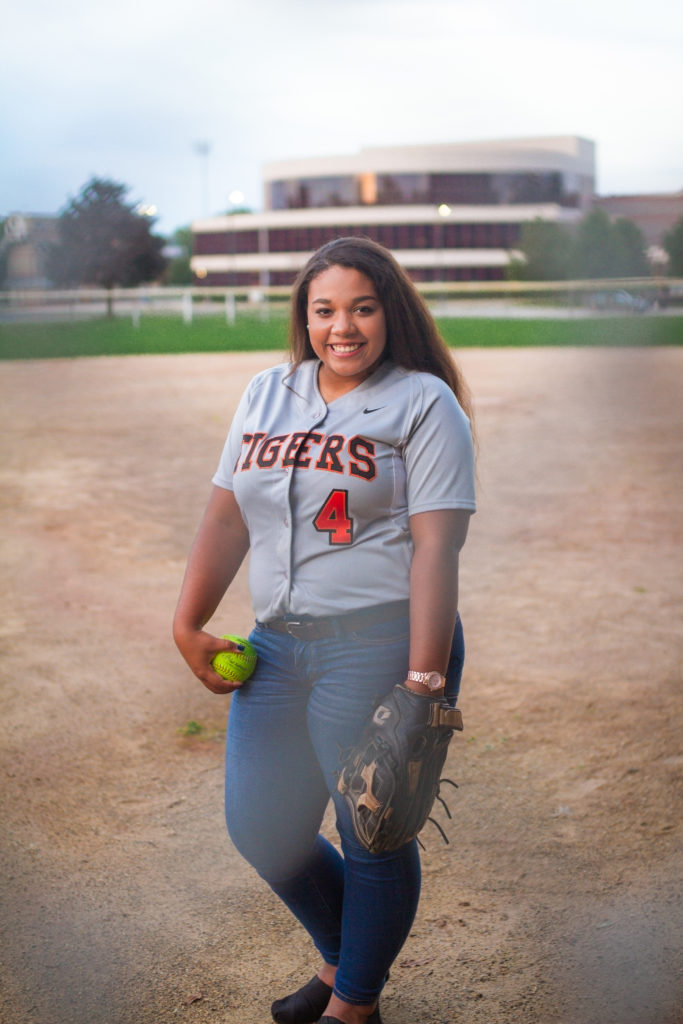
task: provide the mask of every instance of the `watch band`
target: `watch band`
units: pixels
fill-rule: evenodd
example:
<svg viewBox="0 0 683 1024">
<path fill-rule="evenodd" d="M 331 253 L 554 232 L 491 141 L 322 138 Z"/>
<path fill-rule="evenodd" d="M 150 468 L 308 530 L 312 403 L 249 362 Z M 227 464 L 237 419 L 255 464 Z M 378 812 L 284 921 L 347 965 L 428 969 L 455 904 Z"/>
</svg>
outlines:
<svg viewBox="0 0 683 1024">
<path fill-rule="evenodd" d="M 407 674 L 407 678 L 415 682 L 426 683 L 432 673 L 430 672 L 424 672 L 412 670 L 409 670 Z"/>
<path fill-rule="evenodd" d="M 424 672 L 413 670 L 409 670 L 406 677 L 411 681 L 420 683 L 427 686 L 431 690 L 435 690 L 440 689 L 445 686 L 445 676 L 435 670 L 430 672 Z M 439 682 L 436 682 L 436 676 Z"/>
</svg>

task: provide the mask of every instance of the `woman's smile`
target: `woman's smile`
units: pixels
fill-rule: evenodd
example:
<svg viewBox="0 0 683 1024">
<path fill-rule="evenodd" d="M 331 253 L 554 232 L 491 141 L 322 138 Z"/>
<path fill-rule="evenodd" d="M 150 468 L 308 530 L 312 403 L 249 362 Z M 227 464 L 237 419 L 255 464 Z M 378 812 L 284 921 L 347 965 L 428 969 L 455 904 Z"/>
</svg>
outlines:
<svg viewBox="0 0 683 1024">
<path fill-rule="evenodd" d="M 343 355 L 355 353 L 362 347 L 362 343 L 358 342 L 352 343 L 347 343 L 331 342 L 328 347 L 335 353 Z"/>
<path fill-rule="evenodd" d="M 356 269 L 333 265 L 311 281 L 307 303 L 309 337 L 313 350 L 321 362 L 319 385 L 326 400 L 332 400 L 353 389 L 373 372 L 383 355 L 386 347 L 386 327 L 384 310 L 371 280 Z"/>
</svg>

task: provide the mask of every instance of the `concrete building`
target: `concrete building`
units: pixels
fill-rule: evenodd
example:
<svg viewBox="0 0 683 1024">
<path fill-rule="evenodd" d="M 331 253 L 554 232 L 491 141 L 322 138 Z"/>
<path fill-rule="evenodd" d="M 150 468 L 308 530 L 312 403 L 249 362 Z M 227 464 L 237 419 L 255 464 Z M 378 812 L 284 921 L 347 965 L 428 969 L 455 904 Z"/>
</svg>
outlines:
<svg viewBox="0 0 683 1024">
<path fill-rule="evenodd" d="M 683 191 L 676 193 L 664 193 L 604 196 L 596 198 L 595 205 L 606 211 L 613 218 L 622 217 L 634 222 L 643 232 L 650 260 L 654 265 L 666 263 L 667 257 L 662 245 L 663 237 L 683 215 Z"/>
<path fill-rule="evenodd" d="M 9 289 L 42 289 L 50 287 L 47 264 L 51 246 L 58 241 L 57 217 L 52 215 L 13 213 L 6 219 L 3 238 L 0 244 L 0 257 L 3 281 L 0 281 L 0 286 Z"/>
<path fill-rule="evenodd" d="M 264 170 L 264 212 L 211 217 L 192 223 L 194 242 L 192 268 L 197 284 L 224 286 L 290 285 L 310 254 L 326 241 L 345 235 L 364 235 L 390 248 L 415 281 L 502 280 L 509 259 L 518 242 L 522 223 L 538 218 L 567 222 L 579 220 L 595 199 L 595 147 L 591 141 L 573 136 L 468 143 L 366 148 L 355 154 L 269 163 Z"/>
</svg>

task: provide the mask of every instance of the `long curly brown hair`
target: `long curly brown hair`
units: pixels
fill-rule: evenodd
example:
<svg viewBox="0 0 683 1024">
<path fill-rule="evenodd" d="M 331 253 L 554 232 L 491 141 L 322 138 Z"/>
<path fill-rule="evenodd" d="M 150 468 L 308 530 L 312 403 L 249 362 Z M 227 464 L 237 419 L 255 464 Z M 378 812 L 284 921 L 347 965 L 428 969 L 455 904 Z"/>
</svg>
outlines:
<svg viewBox="0 0 683 1024">
<path fill-rule="evenodd" d="M 395 363 L 407 369 L 428 372 L 442 379 L 451 388 L 472 425 L 473 420 L 471 394 L 462 374 L 439 332 L 428 308 L 407 274 L 388 250 L 374 241 L 361 237 L 342 237 L 327 243 L 315 252 L 300 272 L 294 284 L 291 300 L 289 342 L 292 361 L 295 365 L 315 356 L 307 331 L 307 308 L 309 288 L 312 281 L 324 271 L 335 265 L 357 270 L 372 281 L 384 311 L 387 335 L 387 353 Z"/>
</svg>

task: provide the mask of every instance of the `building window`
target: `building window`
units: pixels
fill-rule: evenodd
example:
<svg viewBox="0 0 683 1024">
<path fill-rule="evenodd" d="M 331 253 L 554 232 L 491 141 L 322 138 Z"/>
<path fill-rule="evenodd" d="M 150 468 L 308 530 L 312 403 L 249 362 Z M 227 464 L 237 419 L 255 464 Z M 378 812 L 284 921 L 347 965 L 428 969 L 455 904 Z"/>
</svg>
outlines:
<svg viewBox="0 0 683 1024">
<path fill-rule="evenodd" d="M 579 175 L 557 171 L 521 172 L 474 172 L 371 174 L 310 177 L 272 181 L 268 188 L 268 208 L 276 210 L 361 205 L 407 205 L 412 204 L 495 205 L 541 203 L 555 203 L 567 207 L 578 207 L 592 191 L 592 179 L 583 180 Z"/>
<path fill-rule="evenodd" d="M 230 232 L 200 233 L 196 236 L 194 254 L 199 255 L 221 254 L 236 255 L 262 252 L 307 252 L 316 250 L 329 241 L 342 237 L 364 237 L 377 242 L 390 250 L 494 248 L 510 249 L 519 243 L 521 227 L 519 223 L 453 223 L 446 221 L 437 223 L 359 224 L 270 229 L 259 248 L 259 229 Z"/>
<path fill-rule="evenodd" d="M 285 209 L 317 208 L 356 205 L 360 202 L 360 180 L 352 176 L 342 175 L 336 176 L 304 177 L 306 178 L 280 180 L 271 182 L 269 188 L 269 208 L 274 210 Z"/>
<path fill-rule="evenodd" d="M 234 253 L 238 254 L 258 252 L 258 232 L 251 230 L 241 230 L 233 233 L 234 241 Z"/>
<path fill-rule="evenodd" d="M 196 255 L 207 255 L 224 254 L 228 251 L 226 247 L 230 236 L 224 232 L 202 232 L 194 235 L 193 253 Z"/>
<path fill-rule="evenodd" d="M 422 173 L 408 174 L 377 175 L 377 205 L 393 205 L 420 204 L 429 202 L 429 175 Z"/>
</svg>

